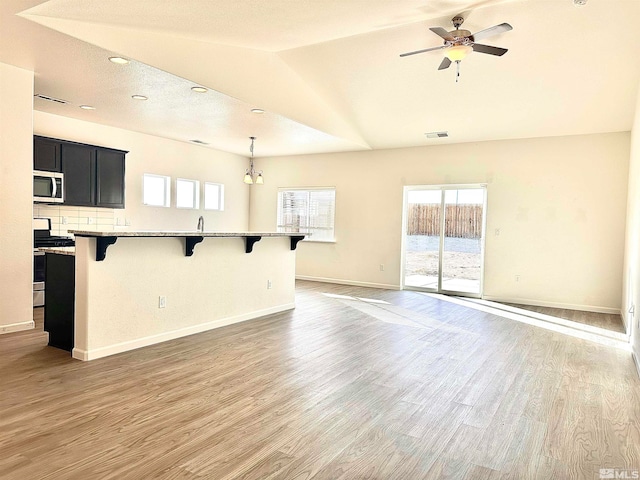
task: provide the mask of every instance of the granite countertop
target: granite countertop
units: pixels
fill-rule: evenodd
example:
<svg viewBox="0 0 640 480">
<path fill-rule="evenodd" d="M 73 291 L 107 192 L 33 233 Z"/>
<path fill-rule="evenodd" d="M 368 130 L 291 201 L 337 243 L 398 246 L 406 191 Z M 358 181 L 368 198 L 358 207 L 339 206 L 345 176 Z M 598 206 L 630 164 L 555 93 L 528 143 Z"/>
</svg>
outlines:
<svg viewBox="0 0 640 480">
<path fill-rule="evenodd" d="M 57 254 L 75 256 L 75 247 L 40 247 L 36 250 L 46 253 Z"/>
<path fill-rule="evenodd" d="M 259 232 L 221 232 L 207 231 L 201 232 L 196 230 L 174 231 L 98 231 L 69 230 L 69 233 L 73 234 L 77 237 L 303 237 L 307 234 L 299 233 Z"/>
</svg>

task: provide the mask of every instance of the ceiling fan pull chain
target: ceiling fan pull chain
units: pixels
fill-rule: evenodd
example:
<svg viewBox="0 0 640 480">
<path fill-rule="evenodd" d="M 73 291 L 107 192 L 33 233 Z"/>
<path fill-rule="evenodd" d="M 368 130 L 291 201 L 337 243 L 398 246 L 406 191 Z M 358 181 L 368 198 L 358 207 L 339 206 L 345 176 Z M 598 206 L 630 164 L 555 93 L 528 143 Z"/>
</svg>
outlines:
<svg viewBox="0 0 640 480">
<path fill-rule="evenodd" d="M 457 60 L 456 63 L 456 79 L 455 81 L 457 84 L 460 76 L 460 60 Z"/>
</svg>

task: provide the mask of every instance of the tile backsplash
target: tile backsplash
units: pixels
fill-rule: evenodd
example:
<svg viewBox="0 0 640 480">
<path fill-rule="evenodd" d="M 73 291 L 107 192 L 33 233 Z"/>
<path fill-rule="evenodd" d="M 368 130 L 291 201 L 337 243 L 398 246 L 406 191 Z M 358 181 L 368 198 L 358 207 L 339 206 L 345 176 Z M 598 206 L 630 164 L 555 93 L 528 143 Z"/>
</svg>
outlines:
<svg viewBox="0 0 640 480">
<path fill-rule="evenodd" d="M 40 204 L 34 204 L 33 213 L 34 218 L 51 218 L 51 235 L 70 235 L 67 230 L 72 230 L 105 231 L 114 230 L 115 219 L 114 210 L 105 208 L 64 206 Z"/>
</svg>

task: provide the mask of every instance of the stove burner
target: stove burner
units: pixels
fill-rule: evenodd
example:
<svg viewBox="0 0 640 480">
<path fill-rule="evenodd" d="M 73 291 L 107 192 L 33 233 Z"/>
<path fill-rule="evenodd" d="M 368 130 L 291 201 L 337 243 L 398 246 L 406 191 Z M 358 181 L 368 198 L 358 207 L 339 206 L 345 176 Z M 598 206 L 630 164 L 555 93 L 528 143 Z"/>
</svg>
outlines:
<svg viewBox="0 0 640 480">
<path fill-rule="evenodd" d="M 75 241 L 67 237 L 55 236 L 50 236 L 48 237 L 34 238 L 34 247 L 70 247 L 75 246 Z"/>
<path fill-rule="evenodd" d="M 51 222 L 49 218 L 35 218 L 33 221 L 33 244 L 34 248 L 43 247 L 68 247 L 75 246 L 75 241 L 69 237 L 61 236 L 51 236 Z"/>
</svg>

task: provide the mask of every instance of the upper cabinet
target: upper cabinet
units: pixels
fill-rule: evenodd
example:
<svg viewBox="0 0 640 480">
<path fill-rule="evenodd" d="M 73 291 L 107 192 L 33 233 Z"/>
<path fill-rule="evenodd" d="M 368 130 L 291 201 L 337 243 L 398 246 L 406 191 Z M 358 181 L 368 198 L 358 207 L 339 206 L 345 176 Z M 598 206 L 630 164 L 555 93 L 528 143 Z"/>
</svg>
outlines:
<svg viewBox="0 0 640 480">
<path fill-rule="evenodd" d="M 61 172 L 61 143 L 55 140 L 41 137 L 34 137 L 34 170 L 57 172 Z"/>
<path fill-rule="evenodd" d="M 100 207 L 117 208 L 124 208 L 125 195 L 125 153 L 121 151 L 98 149 L 96 153 L 96 205 Z"/>
<path fill-rule="evenodd" d="M 95 187 L 96 171 L 95 164 L 96 152 L 95 148 L 87 145 L 69 144 L 64 143 L 61 147 L 62 155 L 62 172 L 64 175 L 64 187 L 65 191 L 64 200 L 64 204 L 78 206 L 95 206 Z"/>
<path fill-rule="evenodd" d="M 113 149 L 42 137 L 34 136 L 34 170 L 58 171 L 64 173 L 64 187 L 65 191 L 64 204 L 76 206 L 92 206 L 110 208 L 125 208 L 125 156 L 127 152 Z"/>
</svg>

